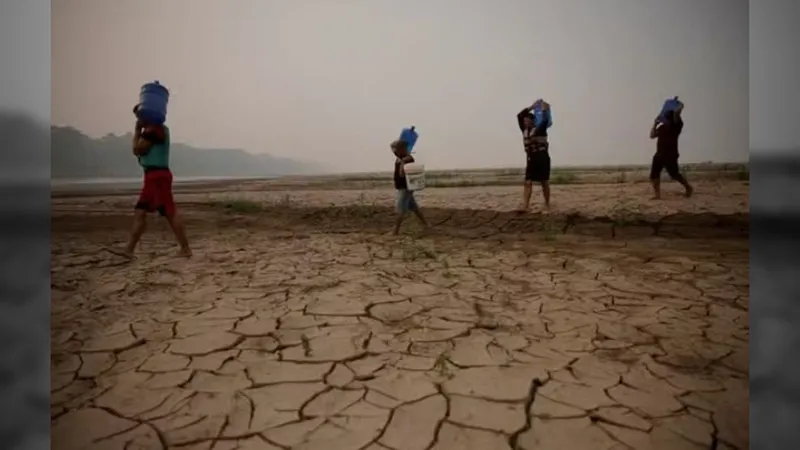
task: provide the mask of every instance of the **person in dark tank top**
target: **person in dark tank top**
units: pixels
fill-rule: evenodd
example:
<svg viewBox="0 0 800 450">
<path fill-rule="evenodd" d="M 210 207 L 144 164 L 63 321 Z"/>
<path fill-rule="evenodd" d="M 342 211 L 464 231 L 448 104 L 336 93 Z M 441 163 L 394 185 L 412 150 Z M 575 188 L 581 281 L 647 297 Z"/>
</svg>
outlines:
<svg viewBox="0 0 800 450">
<path fill-rule="evenodd" d="M 666 170 L 670 177 L 684 186 L 686 198 L 690 197 L 693 192 L 693 188 L 680 171 L 679 164 L 679 158 L 678 141 L 684 125 L 681 115 L 684 106 L 679 106 L 676 110 L 667 112 L 663 120 L 656 120 L 650 131 L 650 139 L 656 139 L 656 152 L 652 160 L 650 178 L 654 193 L 654 199 L 661 199 L 661 186 L 660 179 L 662 171 Z"/>
<path fill-rule="evenodd" d="M 397 216 L 394 229 L 393 234 L 397 235 L 402 224 L 409 212 L 413 212 L 425 229 L 428 228 L 428 224 L 418 206 L 413 191 L 409 190 L 405 176 L 404 168 L 405 164 L 413 163 L 414 159 L 407 150 L 408 146 L 406 142 L 400 140 L 396 140 L 389 145 L 395 157 L 393 177 L 396 191 L 396 204 Z"/>
<path fill-rule="evenodd" d="M 524 180 L 523 201 L 520 211 L 529 211 L 533 182 L 541 184 L 544 203 L 547 209 L 550 205 L 550 187 L 549 182 L 551 167 L 551 161 L 549 153 L 549 145 L 547 129 L 549 125 L 548 120 L 543 120 L 537 124 L 533 111 L 537 103 L 541 102 L 545 117 L 549 117 L 550 104 L 546 102 L 539 100 L 532 105 L 524 109 L 517 114 L 518 125 L 523 137 L 523 144 L 526 155 L 526 163 Z"/>
</svg>

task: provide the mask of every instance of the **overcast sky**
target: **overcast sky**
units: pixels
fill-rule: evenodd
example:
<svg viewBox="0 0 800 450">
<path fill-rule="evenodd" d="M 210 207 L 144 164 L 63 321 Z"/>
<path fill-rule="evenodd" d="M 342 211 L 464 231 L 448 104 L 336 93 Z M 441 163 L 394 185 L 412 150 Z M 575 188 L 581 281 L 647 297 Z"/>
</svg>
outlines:
<svg viewBox="0 0 800 450">
<path fill-rule="evenodd" d="M 749 19 L 747 0 L 416 0 L 306 0 L 291 2 L 264 0 L 135 0 L 52 0 L 52 122 L 74 126 L 93 136 L 130 131 L 132 124 L 131 109 L 142 83 L 156 78 L 172 90 L 168 120 L 176 140 L 203 147 L 235 148 L 318 161 L 346 171 L 383 169 L 388 163 L 388 144 L 405 125 L 416 124 L 420 133 L 417 156 L 431 167 L 520 166 L 522 145 L 515 114 L 540 96 L 553 103 L 555 123 L 550 133 L 554 165 L 648 163 L 654 148 L 646 133 L 664 98 L 678 93 L 686 103 L 682 156 L 685 161 L 734 161 L 748 158 L 748 25 L 788 16 L 779 12 Z M 797 144 L 776 134 L 777 121 L 755 124 L 751 142 L 761 148 Z M 799 100 L 789 101 L 786 92 L 760 95 L 771 110 L 785 103 L 788 117 Z M 765 51 L 758 63 L 763 70 L 779 56 Z M 791 0 L 763 0 L 797 9 Z M 761 32 L 763 42 L 776 39 Z M 765 75 L 754 68 L 753 77 Z"/>
</svg>

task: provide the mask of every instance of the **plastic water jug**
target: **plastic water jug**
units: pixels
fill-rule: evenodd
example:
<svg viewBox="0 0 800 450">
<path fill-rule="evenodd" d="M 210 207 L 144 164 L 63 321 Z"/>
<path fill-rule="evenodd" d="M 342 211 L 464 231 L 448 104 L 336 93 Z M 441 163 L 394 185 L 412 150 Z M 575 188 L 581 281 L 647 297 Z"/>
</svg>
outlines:
<svg viewBox="0 0 800 450">
<path fill-rule="evenodd" d="M 411 126 L 410 128 L 404 128 L 401 132 L 399 139 L 407 143 L 407 149 L 410 154 L 418 138 L 418 134 L 415 130 L 415 126 Z"/>
<path fill-rule="evenodd" d="M 143 85 L 140 92 L 140 105 L 139 115 L 144 121 L 156 124 L 162 124 L 166 121 L 167 107 L 169 99 L 169 91 L 157 81 Z"/>
<path fill-rule="evenodd" d="M 404 164 L 405 177 L 408 190 L 413 191 L 420 191 L 426 188 L 426 179 L 424 165 L 415 163 Z"/>
<path fill-rule="evenodd" d="M 665 115 L 670 111 L 674 111 L 684 104 L 678 99 L 678 96 L 673 97 L 675 98 L 668 99 L 665 101 L 659 114 L 656 120 L 661 122 L 665 121 Z"/>
<path fill-rule="evenodd" d="M 546 124 L 546 128 L 550 128 L 553 124 L 552 117 L 552 107 L 545 111 L 542 108 L 542 101 L 537 101 L 534 105 L 533 113 L 534 117 L 534 122 L 537 126 L 544 121 Z"/>
</svg>

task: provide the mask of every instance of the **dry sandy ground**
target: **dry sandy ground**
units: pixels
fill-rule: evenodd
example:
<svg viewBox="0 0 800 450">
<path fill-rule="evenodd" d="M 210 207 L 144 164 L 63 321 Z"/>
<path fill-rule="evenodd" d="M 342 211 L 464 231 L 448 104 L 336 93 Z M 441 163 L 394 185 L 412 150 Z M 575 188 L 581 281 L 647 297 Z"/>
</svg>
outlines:
<svg viewBox="0 0 800 450">
<path fill-rule="evenodd" d="M 174 259 L 175 247 L 163 221 L 154 221 L 135 262 L 127 262 L 106 249 L 125 241 L 133 196 L 54 199 L 52 281 L 52 440 L 54 449 L 276 449 L 461 450 L 748 449 L 748 289 L 747 185 L 740 182 L 698 183 L 696 198 L 681 199 L 674 185 L 665 186 L 666 201 L 649 202 L 646 184 L 558 186 L 553 188 L 554 211 L 548 215 L 508 213 L 518 202 L 518 188 L 430 189 L 419 197 L 436 227 L 425 235 L 386 236 L 391 220 L 392 190 L 260 192 L 246 186 L 213 193 L 179 195 L 197 255 L 191 260 Z M 257 206 L 240 202 L 241 197 L 263 202 Z"/>
</svg>

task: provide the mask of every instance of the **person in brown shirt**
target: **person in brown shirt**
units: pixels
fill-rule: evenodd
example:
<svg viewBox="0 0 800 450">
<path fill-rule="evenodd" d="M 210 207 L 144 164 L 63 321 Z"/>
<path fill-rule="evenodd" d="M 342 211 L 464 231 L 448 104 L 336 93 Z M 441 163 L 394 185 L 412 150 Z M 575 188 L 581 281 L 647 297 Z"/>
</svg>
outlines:
<svg viewBox="0 0 800 450">
<path fill-rule="evenodd" d="M 681 116 L 682 106 L 676 110 L 668 112 L 663 121 L 657 120 L 651 129 L 650 134 L 650 139 L 657 139 L 656 152 L 652 160 L 650 175 L 650 179 L 654 192 L 654 199 L 661 199 L 660 179 L 661 173 L 665 169 L 671 178 L 681 184 L 685 189 L 685 196 L 690 198 L 694 189 L 680 172 L 678 161 L 679 161 L 678 141 L 684 125 Z"/>
</svg>

